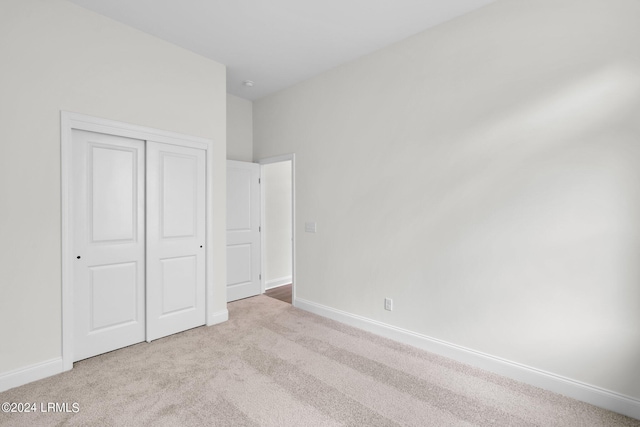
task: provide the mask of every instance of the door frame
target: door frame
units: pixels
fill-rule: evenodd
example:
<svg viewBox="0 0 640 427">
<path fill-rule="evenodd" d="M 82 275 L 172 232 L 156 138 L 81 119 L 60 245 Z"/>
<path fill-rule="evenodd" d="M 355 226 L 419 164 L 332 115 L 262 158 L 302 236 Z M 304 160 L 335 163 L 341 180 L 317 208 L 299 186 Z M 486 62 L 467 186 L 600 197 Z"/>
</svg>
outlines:
<svg viewBox="0 0 640 427">
<path fill-rule="evenodd" d="M 291 153 L 282 155 L 264 158 L 258 161 L 261 167 L 261 171 L 260 175 L 262 180 L 264 175 L 262 171 L 263 166 L 269 164 L 278 163 L 286 161 L 291 161 L 291 207 L 292 213 L 291 217 L 292 255 L 292 305 L 296 307 L 296 217 L 296 185 L 295 176 L 296 172 L 295 163 L 295 153 Z M 265 196 L 264 185 L 260 185 L 261 197 L 261 223 L 265 217 Z M 261 266 L 265 267 L 265 254 L 264 239 L 261 233 Z M 261 283 L 261 293 L 265 292 L 266 283 L 265 274 L 262 274 Z"/>
<path fill-rule="evenodd" d="M 213 220 L 211 210 L 209 206 L 211 190 L 209 184 L 212 174 L 210 163 L 210 147 L 214 144 L 212 140 L 177 133 L 65 111 L 61 111 L 61 277 L 62 353 L 63 371 L 67 371 L 73 368 L 73 291 L 72 242 L 71 235 L 72 225 L 69 218 L 72 209 L 70 205 L 71 183 L 71 176 L 72 136 L 73 130 L 83 130 L 87 131 L 199 149 L 205 150 L 205 168 L 206 172 L 205 195 L 205 308 L 207 326 L 216 322 L 208 307 L 208 300 L 213 294 L 213 260 L 211 256 L 212 238 L 210 231 Z"/>
</svg>

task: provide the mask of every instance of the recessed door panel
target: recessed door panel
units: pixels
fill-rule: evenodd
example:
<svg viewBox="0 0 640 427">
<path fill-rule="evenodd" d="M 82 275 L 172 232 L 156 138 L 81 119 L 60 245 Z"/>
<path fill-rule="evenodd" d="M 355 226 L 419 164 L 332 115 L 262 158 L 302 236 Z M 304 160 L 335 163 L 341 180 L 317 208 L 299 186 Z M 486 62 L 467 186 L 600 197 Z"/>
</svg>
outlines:
<svg viewBox="0 0 640 427">
<path fill-rule="evenodd" d="M 145 247 L 144 224 L 145 146 L 144 141 L 90 132 L 73 130 L 71 169 L 72 173 L 71 215 L 73 249 L 74 349 L 74 361 L 79 360 L 143 341 L 145 337 Z"/>
<path fill-rule="evenodd" d="M 162 163 L 160 180 L 162 201 L 162 234 L 163 238 L 178 237 L 194 237 L 196 231 L 197 215 L 197 169 L 197 156 L 163 152 L 159 155 Z"/>
<path fill-rule="evenodd" d="M 240 284 L 244 284 L 252 281 L 252 270 L 251 266 L 252 262 L 252 245 L 248 244 L 241 245 L 227 246 L 227 282 L 228 286 L 234 286 Z"/>
<path fill-rule="evenodd" d="M 137 266 L 135 262 L 90 267 L 90 313 L 91 321 L 90 334 L 105 328 L 120 326 L 138 320 L 137 288 L 139 284 L 137 282 Z"/>
<path fill-rule="evenodd" d="M 162 270 L 162 311 L 161 316 L 172 314 L 186 310 L 191 310 L 196 308 L 197 289 L 197 261 L 196 256 L 188 256 L 186 257 L 179 257 L 161 260 Z"/>
<path fill-rule="evenodd" d="M 227 230 L 233 230 L 235 231 L 246 230 L 250 231 L 252 226 L 251 209 L 247 208 L 251 206 L 252 196 L 254 173 L 251 169 L 241 168 L 233 163 L 227 170 Z"/>
<path fill-rule="evenodd" d="M 133 240 L 136 236 L 137 214 L 137 149 L 93 143 L 89 143 L 90 157 L 88 161 L 89 195 L 92 199 L 90 204 L 91 212 L 89 216 L 92 239 L 93 243 L 121 240 Z"/>
</svg>

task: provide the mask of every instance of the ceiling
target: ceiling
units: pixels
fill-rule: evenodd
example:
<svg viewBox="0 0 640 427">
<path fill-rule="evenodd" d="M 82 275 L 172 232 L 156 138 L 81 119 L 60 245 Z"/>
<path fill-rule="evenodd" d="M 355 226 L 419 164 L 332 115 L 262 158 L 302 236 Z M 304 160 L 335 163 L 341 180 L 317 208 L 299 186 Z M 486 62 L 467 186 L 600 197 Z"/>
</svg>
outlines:
<svg viewBox="0 0 640 427">
<path fill-rule="evenodd" d="M 332 68 L 490 3 L 496 0 L 217 0 L 69 0 L 74 3 L 221 63 L 227 65 L 227 92 L 244 98 L 254 100 L 290 86 Z M 241 83 L 249 79 L 255 83 L 253 87 L 246 87 Z"/>
</svg>

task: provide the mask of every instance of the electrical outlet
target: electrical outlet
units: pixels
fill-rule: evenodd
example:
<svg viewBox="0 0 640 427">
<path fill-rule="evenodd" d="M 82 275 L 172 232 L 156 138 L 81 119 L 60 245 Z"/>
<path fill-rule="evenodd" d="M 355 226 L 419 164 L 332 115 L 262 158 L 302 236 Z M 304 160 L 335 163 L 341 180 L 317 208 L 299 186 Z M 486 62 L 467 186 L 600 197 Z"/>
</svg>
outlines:
<svg viewBox="0 0 640 427">
<path fill-rule="evenodd" d="M 384 303 L 385 301 L 385 310 L 392 311 L 393 309 L 393 300 L 390 298 L 385 298 Z"/>
</svg>

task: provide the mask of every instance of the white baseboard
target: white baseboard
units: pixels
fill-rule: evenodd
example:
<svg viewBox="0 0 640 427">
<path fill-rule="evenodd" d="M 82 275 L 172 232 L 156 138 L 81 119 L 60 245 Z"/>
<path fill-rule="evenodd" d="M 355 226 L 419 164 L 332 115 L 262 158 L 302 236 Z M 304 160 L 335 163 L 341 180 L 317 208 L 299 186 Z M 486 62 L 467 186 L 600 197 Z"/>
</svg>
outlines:
<svg viewBox="0 0 640 427">
<path fill-rule="evenodd" d="M 62 357 L 57 358 L 17 369 L 0 374 L 0 392 L 51 376 L 64 372 L 64 366 Z M 207 326 L 218 324 L 227 321 L 229 316 L 227 309 L 213 313 L 210 317 Z"/>
<path fill-rule="evenodd" d="M 285 276 L 287 277 L 283 277 L 270 280 L 265 282 L 265 290 L 275 288 L 280 286 L 287 285 L 292 283 L 292 276 Z"/>
<path fill-rule="evenodd" d="M 49 377 L 64 372 L 62 357 L 57 358 L 17 369 L 1 374 L 0 375 L 0 392 L 1 392 L 35 381 Z"/>
<path fill-rule="evenodd" d="M 207 326 L 211 326 L 214 325 L 228 321 L 229 317 L 229 314 L 227 309 L 225 309 L 220 311 L 212 313 L 208 318 L 207 325 Z"/>
<path fill-rule="evenodd" d="M 434 353 L 544 389 L 631 417 L 640 419 L 640 400 L 535 368 L 524 365 L 427 336 L 333 308 L 302 299 L 296 298 L 294 302 L 295 307 L 368 331 L 378 335 Z"/>
</svg>

